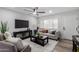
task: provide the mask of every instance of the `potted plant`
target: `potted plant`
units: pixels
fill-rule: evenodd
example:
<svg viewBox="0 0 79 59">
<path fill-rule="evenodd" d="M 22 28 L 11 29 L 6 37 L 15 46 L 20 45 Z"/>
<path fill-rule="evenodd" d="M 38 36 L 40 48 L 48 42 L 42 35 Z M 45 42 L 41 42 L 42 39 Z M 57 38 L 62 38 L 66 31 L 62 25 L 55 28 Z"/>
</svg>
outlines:
<svg viewBox="0 0 79 59">
<path fill-rule="evenodd" d="M 36 35 L 41 38 L 42 36 L 40 32 L 37 32 Z"/>
<path fill-rule="evenodd" d="M 0 31 L 4 41 L 4 38 L 5 40 L 4 33 L 8 30 L 7 23 L 8 22 L 3 22 L 1 21 L 0 27 Z"/>
</svg>

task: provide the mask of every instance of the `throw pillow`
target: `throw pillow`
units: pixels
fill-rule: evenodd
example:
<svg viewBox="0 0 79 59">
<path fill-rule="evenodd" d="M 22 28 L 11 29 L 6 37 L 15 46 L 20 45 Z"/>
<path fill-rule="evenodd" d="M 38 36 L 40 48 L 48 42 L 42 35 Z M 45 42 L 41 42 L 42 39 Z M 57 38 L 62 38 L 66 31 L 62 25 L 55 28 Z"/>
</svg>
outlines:
<svg viewBox="0 0 79 59">
<path fill-rule="evenodd" d="M 55 35 L 55 32 L 57 31 L 53 31 L 50 33 Z"/>
</svg>

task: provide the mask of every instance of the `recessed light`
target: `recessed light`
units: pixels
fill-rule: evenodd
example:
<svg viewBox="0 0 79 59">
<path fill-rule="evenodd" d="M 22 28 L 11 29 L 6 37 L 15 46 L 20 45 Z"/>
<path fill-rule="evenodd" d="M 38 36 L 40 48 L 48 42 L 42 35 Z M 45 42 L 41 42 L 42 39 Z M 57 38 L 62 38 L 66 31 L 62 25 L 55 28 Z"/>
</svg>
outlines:
<svg viewBox="0 0 79 59">
<path fill-rule="evenodd" d="M 52 10 L 49 10 L 49 13 L 52 13 Z"/>
</svg>

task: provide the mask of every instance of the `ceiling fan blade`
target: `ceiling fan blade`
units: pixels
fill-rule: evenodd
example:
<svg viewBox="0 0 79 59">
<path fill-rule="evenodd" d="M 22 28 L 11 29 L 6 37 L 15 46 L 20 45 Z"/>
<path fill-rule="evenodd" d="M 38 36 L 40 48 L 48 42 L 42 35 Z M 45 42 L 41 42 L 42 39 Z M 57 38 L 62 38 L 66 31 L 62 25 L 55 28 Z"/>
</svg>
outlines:
<svg viewBox="0 0 79 59">
<path fill-rule="evenodd" d="M 43 11 L 39 12 L 36 13 L 46 13 Z"/>
<path fill-rule="evenodd" d="M 32 13 L 25 13 L 28 14 L 34 14 Z"/>
<path fill-rule="evenodd" d="M 24 9 L 24 11 L 34 12 L 32 10 Z"/>
</svg>

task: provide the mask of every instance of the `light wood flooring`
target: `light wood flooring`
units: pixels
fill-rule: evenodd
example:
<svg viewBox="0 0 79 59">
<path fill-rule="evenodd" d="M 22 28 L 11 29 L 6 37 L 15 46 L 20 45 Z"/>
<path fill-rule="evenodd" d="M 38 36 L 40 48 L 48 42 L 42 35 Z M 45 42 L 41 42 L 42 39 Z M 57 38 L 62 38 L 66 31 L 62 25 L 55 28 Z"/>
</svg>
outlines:
<svg viewBox="0 0 79 59">
<path fill-rule="evenodd" d="M 72 41 L 70 40 L 64 39 L 60 41 L 59 41 L 55 48 L 53 52 L 72 52 Z"/>
</svg>

